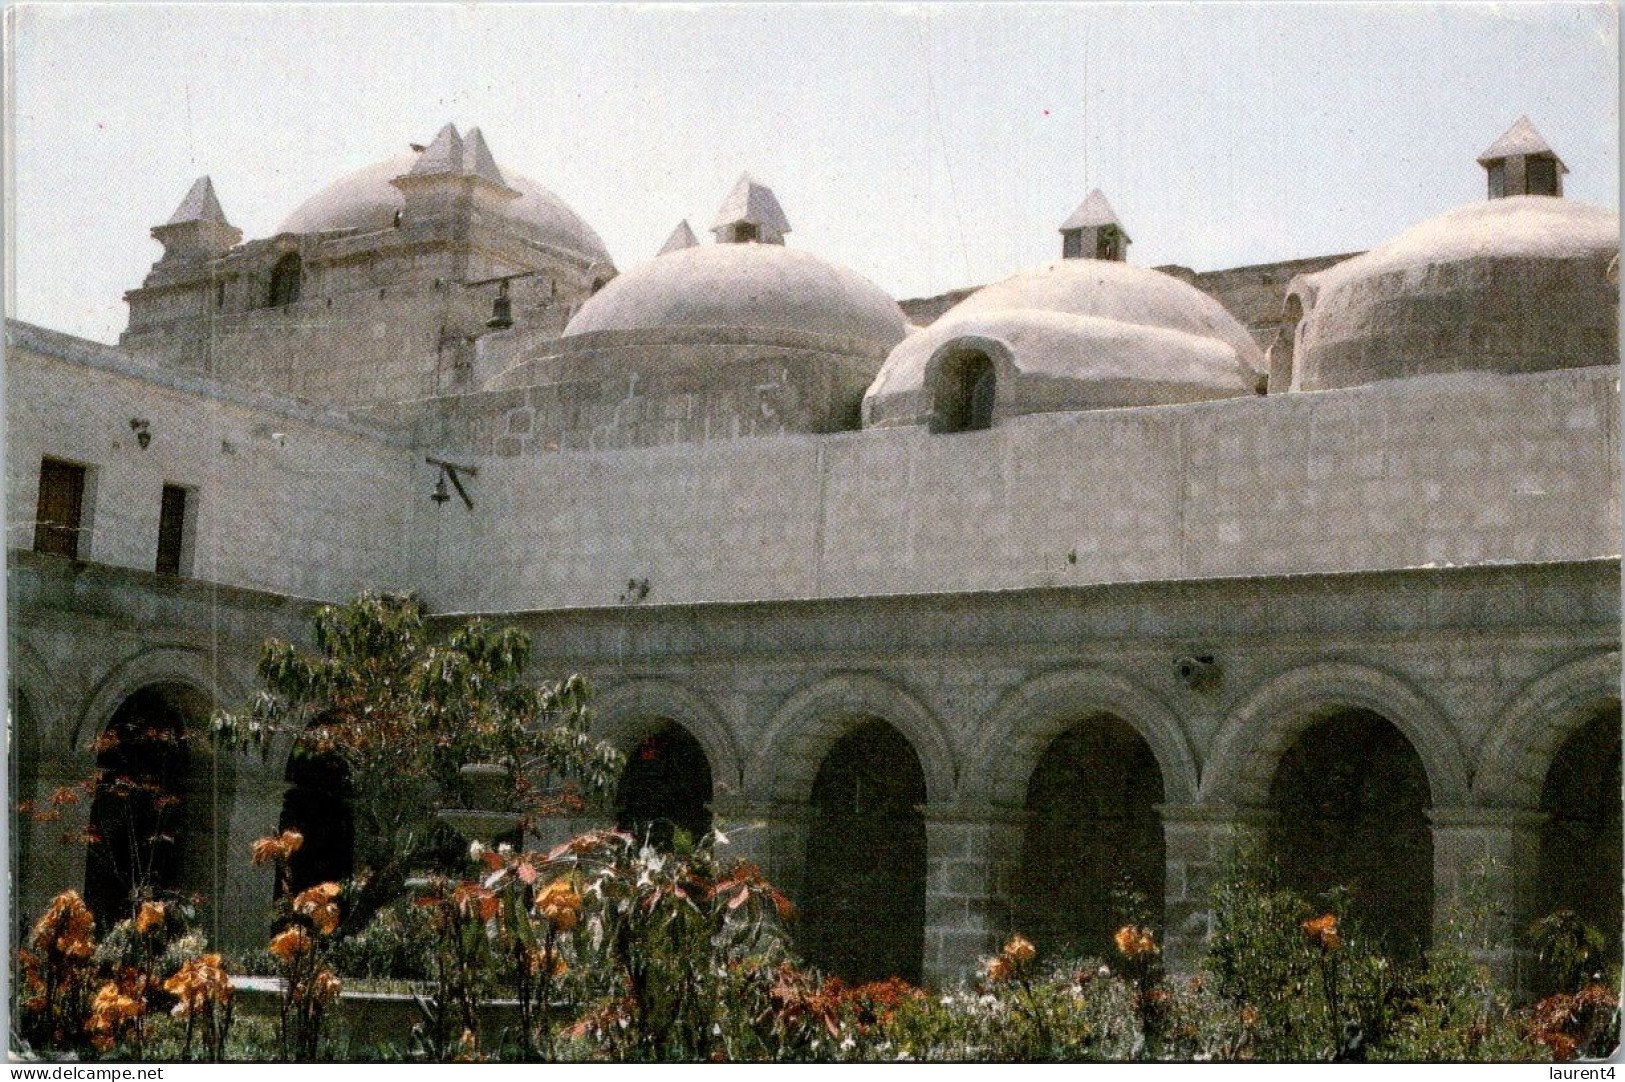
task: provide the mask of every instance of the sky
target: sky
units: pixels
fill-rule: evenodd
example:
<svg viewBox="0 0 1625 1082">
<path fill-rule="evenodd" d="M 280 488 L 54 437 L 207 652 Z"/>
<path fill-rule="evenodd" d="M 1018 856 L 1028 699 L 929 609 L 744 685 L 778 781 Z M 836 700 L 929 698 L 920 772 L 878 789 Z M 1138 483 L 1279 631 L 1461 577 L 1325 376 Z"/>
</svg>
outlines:
<svg viewBox="0 0 1625 1082">
<path fill-rule="evenodd" d="M 1610 4 L 1238 4 L 504 5 L 464 2 L 438 5 L 24 4 L 10 9 L 6 234 L 8 315 L 100 341 L 115 342 L 128 317 L 121 293 L 139 284 L 160 250 L 148 230 L 169 217 L 196 176 L 210 174 L 228 217 L 249 238 L 268 236 L 298 204 L 344 174 L 429 140 L 445 122 L 481 126 L 500 166 L 546 185 L 595 227 L 622 271 L 651 258 L 681 218 L 702 233 L 741 171 L 772 185 L 794 229 L 788 242 L 854 268 L 900 299 L 991 281 L 1059 255 L 1058 225 L 1094 186 L 1104 189 L 1133 240 L 1131 262 L 1210 269 L 1365 249 L 1428 217 L 1485 195 L 1476 155 L 1526 112 L 1568 165 L 1567 196 L 1612 208 L 1618 204 L 1618 20 Z"/>
</svg>

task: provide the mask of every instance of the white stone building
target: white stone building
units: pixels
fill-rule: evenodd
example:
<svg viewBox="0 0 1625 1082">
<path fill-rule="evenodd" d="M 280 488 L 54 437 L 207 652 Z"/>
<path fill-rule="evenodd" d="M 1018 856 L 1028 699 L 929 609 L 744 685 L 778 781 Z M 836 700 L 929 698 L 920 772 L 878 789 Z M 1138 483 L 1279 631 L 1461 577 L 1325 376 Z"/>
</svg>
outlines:
<svg viewBox="0 0 1625 1082">
<path fill-rule="evenodd" d="M 417 591 L 443 622 L 484 613 L 533 633 L 538 678 L 580 670 L 597 688 L 601 732 L 635 754 L 615 815 L 698 827 L 716 819 L 802 903 L 801 940 L 811 958 L 847 975 L 951 979 L 1014 927 L 1053 948 L 1099 949 L 1120 880 L 1152 899 L 1176 962 L 1200 946 L 1206 886 L 1240 840 L 1260 839 L 1306 891 L 1349 880 L 1394 948 L 1415 949 L 1468 878 L 1491 875 L 1514 920 L 1566 904 L 1618 937 L 1620 914 L 1618 215 L 1561 197 L 1562 163 L 1524 120 L 1481 157 L 1491 197 L 1413 227 L 1363 253 L 1204 273 L 1127 263 L 1128 235 L 1098 191 L 1062 224 L 1062 258 L 975 291 L 897 304 L 875 282 L 791 245 L 789 217 L 766 185 L 742 177 L 701 245 L 685 221 L 655 257 L 619 274 L 593 230 L 549 192 L 495 159 L 479 132 L 444 128 L 427 148 L 336 181 L 295 210 L 275 236 L 243 242 L 206 177 L 153 235 L 163 246 L 116 349 L 18 322 L 7 323 L 7 501 L 14 790 L 37 803 L 93 771 L 102 733 L 147 723 L 203 728 L 212 707 L 247 701 L 262 640 L 306 637 L 313 606 L 368 590 Z M 168 885 L 198 891 L 221 942 L 258 941 L 273 884 L 242 857 L 291 808 L 285 763 L 235 759 L 199 739 L 170 769 L 187 812 L 185 832 L 159 863 Z M 59 842 L 93 824 L 94 799 L 14 824 L 18 921 L 86 874 L 86 850 Z"/>
</svg>

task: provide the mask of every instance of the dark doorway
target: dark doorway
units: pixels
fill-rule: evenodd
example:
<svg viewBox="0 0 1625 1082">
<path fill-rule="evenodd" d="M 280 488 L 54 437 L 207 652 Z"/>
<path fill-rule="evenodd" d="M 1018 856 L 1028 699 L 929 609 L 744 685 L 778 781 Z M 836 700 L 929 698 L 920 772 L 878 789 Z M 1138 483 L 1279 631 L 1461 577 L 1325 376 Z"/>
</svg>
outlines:
<svg viewBox="0 0 1625 1082">
<path fill-rule="evenodd" d="M 1022 873 L 1017 888 L 1014 930 L 1027 934 L 1047 957 L 1110 956 L 1113 932 L 1125 922 L 1160 924 L 1164 904 L 1165 854 L 1162 822 L 1156 807 L 1164 798 L 1159 765 L 1144 738 L 1125 722 L 1108 716 L 1077 726 L 1053 741 L 1031 776 L 1025 805 L 1030 815 L 1023 851 Z"/>
<path fill-rule="evenodd" d="M 1541 890 L 1533 917 L 1544 917 L 1562 909 L 1572 911 L 1581 921 L 1605 935 L 1605 955 L 1589 968 L 1604 973 L 1621 962 L 1622 884 L 1621 710 L 1615 702 L 1568 738 L 1552 762 L 1543 787 L 1541 809 L 1548 817 L 1542 829 L 1539 885 Z M 1541 987 L 1540 992 L 1560 991 L 1554 987 Z"/>
<path fill-rule="evenodd" d="M 1432 919 L 1433 883 L 1432 837 L 1426 813 L 1431 801 L 1425 766 L 1406 738 L 1387 720 L 1368 712 L 1354 710 L 1310 725 L 1281 759 L 1269 794 L 1273 816 L 1269 847 L 1279 863 L 1285 884 L 1320 906 L 1329 906 L 1328 892 L 1340 887 L 1348 890 L 1347 913 L 1393 957 L 1414 957 L 1428 945 Z"/>
<path fill-rule="evenodd" d="M 296 830 L 303 836 L 303 843 L 288 861 L 289 885 L 294 893 L 323 882 L 340 882 L 353 875 L 355 833 L 348 768 L 337 752 L 314 752 L 306 754 L 295 753 L 289 760 L 284 779 L 291 785 L 284 797 L 278 824 L 279 831 Z"/>
<path fill-rule="evenodd" d="M 708 759 L 699 743 L 683 726 L 669 722 L 640 741 L 630 754 L 617 791 L 616 816 L 618 826 L 658 849 L 671 850 L 680 831 L 691 842 L 699 840 L 710 830 L 712 818 L 709 806 L 713 793 L 713 781 Z"/>
<path fill-rule="evenodd" d="M 79 554 L 86 479 L 85 467 L 45 457 L 41 462 L 34 542 L 35 552 L 76 558 Z"/>
<path fill-rule="evenodd" d="M 290 252 L 281 257 L 273 268 L 268 302 L 271 307 L 278 307 L 296 302 L 300 297 L 302 281 L 302 263 L 298 254 Z"/>
<path fill-rule="evenodd" d="M 855 983 L 897 976 L 915 983 L 921 979 L 925 930 L 926 832 L 919 806 L 926 800 L 925 778 L 917 756 L 905 738 L 889 724 L 877 720 L 865 722 L 837 742 L 825 758 L 812 789 L 813 818 L 809 830 L 801 937 L 807 958 L 823 970 Z"/>
<path fill-rule="evenodd" d="M 181 887 L 184 855 L 190 838 L 187 791 L 190 756 L 187 737 L 201 718 L 185 690 L 154 686 L 142 689 L 126 699 L 96 742 L 98 779 L 91 805 L 84 898 L 103 928 L 129 915 L 138 898 L 165 894 Z"/>
</svg>

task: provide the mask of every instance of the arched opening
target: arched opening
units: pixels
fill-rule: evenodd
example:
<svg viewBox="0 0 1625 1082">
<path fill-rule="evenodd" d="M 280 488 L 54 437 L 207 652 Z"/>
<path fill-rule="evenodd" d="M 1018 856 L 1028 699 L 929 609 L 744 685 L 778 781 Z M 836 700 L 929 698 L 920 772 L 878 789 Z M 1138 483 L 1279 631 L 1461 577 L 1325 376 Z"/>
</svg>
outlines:
<svg viewBox="0 0 1625 1082">
<path fill-rule="evenodd" d="M 805 956 L 821 969 L 854 983 L 896 976 L 916 983 L 921 979 L 924 941 L 926 878 L 926 832 L 919 806 L 926 800 L 925 776 L 917 755 L 902 734 L 883 721 L 869 719 L 837 741 L 823 760 L 812 790 L 813 818 L 809 828 L 801 936 Z"/>
<path fill-rule="evenodd" d="M 297 253 L 290 252 L 283 255 L 273 267 L 268 304 L 273 308 L 293 303 L 300 298 L 302 271 L 302 261 Z"/>
<path fill-rule="evenodd" d="M 130 695 L 118 708 L 95 744 L 97 779 L 90 810 L 84 898 L 103 926 L 127 916 L 138 899 L 182 892 L 200 892 L 213 881 L 216 852 L 215 821 L 218 808 L 213 777 L 194 769 L 194 759 L 208 759 L 191 746 L 211 711 L 206 697 L 182 685 L 151 685 Z"/>
<path fill-rule="evenodd" d="M 1320 904 L 1335 887 L 1347 889 L 1347 913 L 1391 955 L 1410 958 L 1426 947 L 1431 930 L 1433 883 L 1432 837 L 1426 811 L 1431 802 L 1427 774 L 1421 759 L 1404 735 L 1386 719 L 1367 711 L 1347 711 L 1311 724 L 1281 758 L 1269 793 L 1273 817 L 1269 835 L 1271 854 L 1278 860 L 1285 884 Z"/>
<path fill-rule="evenodd" d="M 683 726 L 669 721 L 640 741 L 629 755 L 616 795 L 616 820 L 618 826 L 662 851 L 672 849 L 679 831 L 692 841 L 700 838 L 711 829 L 712 816 L 709 805 L 713 794 L 713 780 L 708 758 L 698 741 Z"/>
<path fill-rule="evenodd" d="M 987 429 L 992 426 L 996 386 L 995 370 L 990 358 L 981 351 L 967 351 L 952 354 L 943 359 L 936 375 L 933 406 L 934 432 L 947 433 Z"/>
<path fill-rule="evenodd" d="M 288 862 L 288 887 L 295 893 L 322 882 L 340 882 L 353 875 L 355 832 L 348 767 L 336 752 L 317 752 L 310 748 L 307 753 L 296 752 L 289 759 L 284 778 L 290 786 L 284 796 L 277 830 L 297 830 L 305 839 Z M 278 883 L 273 890 L 281 891 L 283 884 Z"/>
<path fill-rule="evenodd" d="M 1149 745 L 1137 731 L 1116 717 L 1104 716 L 1075 727 L 1053 741 L 1030 776 L 1026 802 L 1029 819 L 1023 848 L 1022 871 L 1017 887 L 1014 929 L 1028 935 L 1047 957 L 1109 955 L 1112 933 L 1123 923 L 1148 919 L 1159 924 L 1164 902 L 1165 854 L 1162 824 L 1156 806 L 1165 798 L 1160 768 Z"/>
<path fill-rule="evenodd" d="M 1294 372 L 1297 344 L 1303 313 L 1302 299 L 1296 292 L 1287 297 L 1284 308 L 1284 319 L 1268 352 L 1267 360 L 1268 368 L 1266 392 L 1270 394 L 1286 393 L 1290 390 Z"/>
<path fill-rule="evenodd" d="M 1571 910 L 1581 921 L 1605 935 L 1605 955 L 1591 967 L 1602 972 L 1621 963 L 1622 878 L 1621 711 L 1617 701 L 1604 708 L 1565 741 L 1548 770 L 1541 798 L 1541 809 L 1548 817 L 1542 828 L 1539 885 L 1535 917 L 1542 917 L 1560 910 Z M 1559 990 L 1554 988 L 1538 988 L 1543 992 Z"/>
</svg>

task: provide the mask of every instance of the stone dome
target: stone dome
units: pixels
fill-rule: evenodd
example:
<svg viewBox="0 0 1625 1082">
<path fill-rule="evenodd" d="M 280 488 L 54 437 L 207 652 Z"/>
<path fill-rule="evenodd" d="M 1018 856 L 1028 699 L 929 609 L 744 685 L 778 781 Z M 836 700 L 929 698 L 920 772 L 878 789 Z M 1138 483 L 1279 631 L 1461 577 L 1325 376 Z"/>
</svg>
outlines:
<svg viewBox="0 0 1625 1082">
<path fill-rule="evenodd" d="M 392 227 L 395 213 L 404 207 L 404 195 L 390 181 L 411 171 L 418 158 L 409 153 L 372 164 L 335 182 L 302 203 L 278 226 L 277 233 L 310 233 L 335 230 L 354 230 L 369 232 Z M 600 237 L 580 216 L 546 188 L 524 176 L 503 167 L 502 176 L 510 188 L 520 193 L 520 198 L 507 205 L 504 212 L 538 240 L 583 257 L 590 262 L 608 264 L 612 261 Z"/>
<path fill-rule="evenodd" d="M 1467 205 L 1421 223 L 1367 253 L 1301 279 L 1293 289 L 1303 307 L 1292 389 L 1317 390 L 1359 385 L 1400 377 L 1468 371 L 1519 373 L 1617 363 L 1617 286 L 1608 278 L 1608 264 L 1618 253 L 1619 219 L 1615 212 L 1558 197 L 1524 194 Z"/>
<path fill-rule="evenodd" d="M 859 341 L 886 350 L 903 338 L 907 327 L 901 310 L 893 299 L 862 275 L 809 253 L 773 244 L 727 243 L 673 250 L 615 278 L 581 307 L 565 329 L 566 338 L 594 333 L 702 328 L 732 331 L 785 331 Z"/>
<path fill-rule="evenodd" d="M 932 423 L 938 394 L 932 385 L 945 361 L 955 353 L 981 354 L 991 362 L 996 378 L 995 416 L 1167 404 L 1254 394 L 1263 359 L 1249 332 L 1213 298 L 1168 274 L 1111 260 L 1065 259 L 1035 267 L 973 293 L 928 327 L 911 335 L 892 351 L 865 398 L 864 417 L 869 426 Z"/>
</svg>

